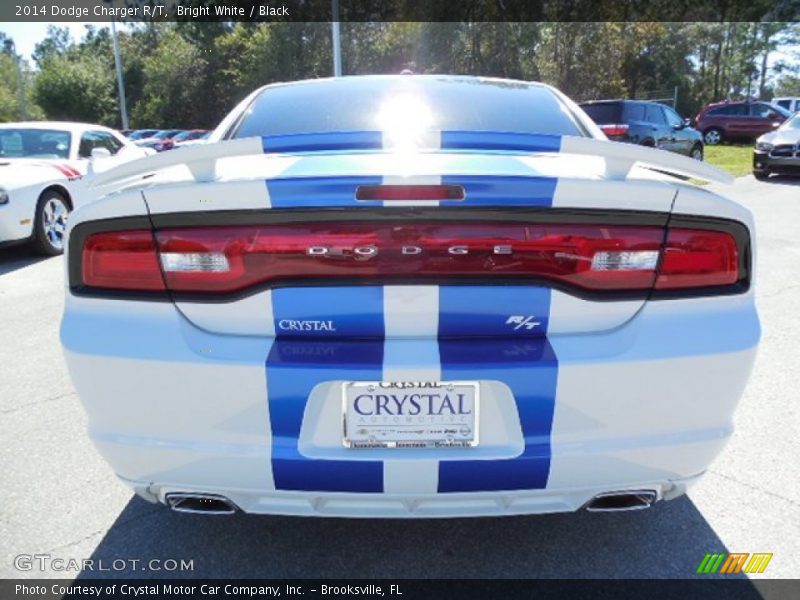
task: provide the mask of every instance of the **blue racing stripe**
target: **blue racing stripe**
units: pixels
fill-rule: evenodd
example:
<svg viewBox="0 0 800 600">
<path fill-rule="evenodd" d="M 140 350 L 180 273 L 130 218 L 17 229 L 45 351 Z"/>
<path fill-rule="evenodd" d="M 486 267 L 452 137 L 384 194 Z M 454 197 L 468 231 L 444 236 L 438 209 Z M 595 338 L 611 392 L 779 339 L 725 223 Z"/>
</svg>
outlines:
<svg viewBox="0 0 800 600">
<path fill-rule="evenodd" d="M 467 205 L 551 207 L 558 179 L 552 177 L 493 175 L 446 175 L 441 178 L 442 185 L 459 185 L 465 188 L 465 201 L 440 201 L 440 205 L 462 206 Z M 382 185 L 383 176 L 347 176 L 291 177 L 291 167 L 284 177 L 266 181 L 271 206 L 275 208 L 306 207 L 332 207 L 365 206 L 364 202 L 357 201 L 355 197 L 357 187 L 363 185 Z"/>
<path fill-rule="evenodd" d="M 439 338 L 460 337 L 466 335 L 480 337 L 504 337 L 511 338 L 545 336 L 547 329 L 549 316 L 551 292 L 549 288 L 529 286 L 444 286 L 440 286 L 439 328 L 438 332 Z"/>
<path fill-rule="evenodd" d="M 459 492 L 540 489 L 546 486 L 550 468 L 551 448 L 550 438 L 553 418 L 558 371 L 557 358 L 545 335 L 550 303 L 550 289 L 524 286 L 510 288 L 492 287 L 479 288 L 454 286 L 440 288 L 440 309 L 439 348 L 443 380 L 483 380 L 500 381 L 509 387 L 515 400 L 524 441 L 524 449 L 520 456 L 510 459 L 490 460 L 440 461 L 438 492 Z M 480 340 L 456 339 L 459 325 L 486 335 L 499 336 Z M 527 330 L 527 324 L 540 322 L 533 330 Z M 521 336 L 511 340 L 508 335 Z"/>
<path fill-rule="evenodd" d="M 266 363 L 268 400 L 273 439 L 272 457 L 273 473 L 276 489 L 312 491 L 366 492 L 379 493 L 383 491 L 383 467 L 380 461 L 353 461 L 308 459 L 300 454 L 298 446 L 303 417 L 310 393 L 317 384 L 333 380 L 357 380 L 378 381 L 382 379 L 384 343 L 383 288 L 379 286 L 358 287 L 284 288 L 273 290 L 272 297 L 274 319 L 277 336 Z M 288 322 L 298 323 L 329 322 L 332 329 L 297 330 L 287 327 Z M 349 338 L 373 338 L 359 340 Z"/>
<path fill-rule="evenodd" d="M 281 153 L 350 150 L 381 150 L 383 145 L 383 136 L 381 131 L 345 131 L 341 132 L 305 133 L 267 136 L 262 136 L 262 145 L 264 153 Z"/>
<path fill-rule="evenodd" d="M 551 207 L 558 179 L 551 177 L 472 175 L 448 175 L 442 177 L 442 185 L 460 185 L 464 187 L 465 193 L 465 201 L 441 201 L 439 205 L 460 205 L 464 206 L 485 205 Z"/>
<path fill-rule="evenodd" d="M 355 199 L 356 188 L 361 185 L 380 185 L 382 181 L 382 176 L 339 177 L 326 177 L 283 178 L 266 180 L 266 184 L 272 208 L 311 207 L 323 207 L 354 206 L 360 203 Z"/>
<path fill-rule="evenodd" d="M 337 151 L 383 150 L 383 131 L 335 131 L 330 132 L 306 133 L 262 136 L 262 148 L 265 153 L 277 153 Z M 441 148 L 451 150 L 467 150 L 501 152 L 559 152 L 561 148 L 561 136 L 555 135 L 514 132 L 479 131 L 455 131 L 440 131 Z"/>
<path fill-rule="evenodd" d="M 517 152 L 521 151 L 528 152 L 559 152 L 561 147 L 561 136 L 555 135 L 522 133 L 512 132 L 473 131 L 441 131 L 441 149 L 450 149 L 504 151 Z"/>
<path fill-rule="evenodd" d="M 383 286 L 332 286 L 330 287 L 303 287 L 281 288 L 273 290 L 272 297 L 274 324 L 277 337 L 332 338 L 383 338 L 385 331 L 383 312 Z"/>
<path fill-rule="evenodd" d="M 310 393 L 317 384 L 332 380 L 356 380 L 379 381 L 382 374 L 383 340 L 347 341 L 321 341 L 280 339 L 275 340 L 266 363 L 269 406 L 272 434 L 272 468 L 276 490 L 381 493 L 383 489 L 383 464 L 379 461 L 310 459 L 300 454 L 298 444 L 304 413 Z"/>
</svg>

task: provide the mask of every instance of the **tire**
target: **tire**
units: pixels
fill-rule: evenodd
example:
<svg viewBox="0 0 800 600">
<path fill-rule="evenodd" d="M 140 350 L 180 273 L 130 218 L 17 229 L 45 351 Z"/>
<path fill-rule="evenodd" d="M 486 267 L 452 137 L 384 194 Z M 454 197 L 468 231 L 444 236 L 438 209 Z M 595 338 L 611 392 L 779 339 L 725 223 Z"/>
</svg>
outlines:
<svg viewBox="0 0 800 600">
<path fill-rule="evenodd" d="M 68 202 L 60 193 L 51 190 L 45 192 L 41 195 L 37 204 L 32 242 L 34 250 L 42 255 L 51 256 L 62 254 L 64 249 L 64 237 L 67 218 L 70 211 Z"/>
<path fill-rule="evenodd" d="M 707 145 L 716 145 L 722 143 L 724 138 L 723 133 L 719 128 L 713 127 L 706 130 L 703 135 L 704 139 L 704 143 Z"/>
<path fill-rule="evenodd" d="M 767 171 L 759 171 L 753 170 L 753 174 L 755 178 L 756 179 L 760 181 L 766 181 L 769 177 L 771 172 Z"/>
<path fill-rule="evenodd" d="M 703 147 L 701 144 L 697 144 L 690 150 L 690 158 L 703 162 L 704 158 L 704 154 Z"/>
</svg>

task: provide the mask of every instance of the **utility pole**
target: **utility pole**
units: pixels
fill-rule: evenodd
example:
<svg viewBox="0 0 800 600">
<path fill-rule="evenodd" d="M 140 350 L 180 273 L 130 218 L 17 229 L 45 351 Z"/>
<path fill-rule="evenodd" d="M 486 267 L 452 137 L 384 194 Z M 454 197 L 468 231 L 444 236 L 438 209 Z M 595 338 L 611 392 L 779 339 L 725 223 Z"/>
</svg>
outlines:
<svg viewBox="0 0 800 600">
<path fill-rule="evenodd" d="M 333 65 L 334 77 L 342 77 L 342 72 L 341 50 L 340 39 L 339 5 L 338 0 L 332 0 L 332 34 L 333 56 Z"/>
<path fill-rule="evenodd" d="M 25 90 L 24 73 L 22 67 L 22 56 L 14 54 L 16 61 L 18 77 L 18 86 L 19 100 L 22 118 L 21 121 L 26 121 L 28 117 Z"/>
<path fill-rule="evenodd" d="M 118 88 L 120 113 L 121 115 L 122 129 L 128 129 L 129 126 L 122 68 L 122 64 L 117 33 L 115 25 L 115 20 L 112 16 L 111 24 L 115 64 Z"/>
</svg>

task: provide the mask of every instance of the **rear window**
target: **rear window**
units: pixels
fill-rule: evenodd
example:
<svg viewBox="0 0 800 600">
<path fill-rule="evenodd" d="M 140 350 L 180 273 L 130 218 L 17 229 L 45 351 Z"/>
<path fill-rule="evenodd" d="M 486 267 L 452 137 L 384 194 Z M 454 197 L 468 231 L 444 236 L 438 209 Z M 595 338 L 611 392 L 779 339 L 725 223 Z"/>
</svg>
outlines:
<svg viewBox="0 0 800 600">
<path fill-rule="evenodd" d="M 599 125 L 620 123 L 622 120 L 621 115 L 622 111 L 622 107 L 621 103 L 597 103 L 595 104 L 587 104 L 581 105 L 581 108 L 591 117 L 593 121 Z"/>
<path fill-rule="evenodd" d="M 711 116 L 746 116 L 748 113 L 748 109 L 747 105 L 741 104 L 729 105 L 713 108 L 707 111 L 707 114 Z"/>
<path fill-rule="evenodd" d="M 238 138 L 254 136 L 340 131 L 375 131 L 385 129 L 388 120 L 394 127 L 404 123 L 431 130 L 501 131 L 563 135 L 587 135 L 565 105 L 546 87 L 519 82 L 403 76 L 395 78 L 345 78 L 267 88 L 257 96 L 241 118 L 231 137 Z"/>
<path fill-rule="evenodd" d="M 768 107 L 768 109 L 778 113 L 780 115 L 784 117 L 788 117 L 792 116 L 792 113 L 787 109 L 783 107 L 778 107 L 770 105 L 764 105 Z"/>
<path fill-rule="evenodd" d="M 631 121 L 645 121 L 645 105 L 636 103 L 637 104 L 631 104 L 627 104 L 625 112 L 626 114 L 626 120 Z"/>
<path fill-rule="evenodd" d="M 661 124 L 665 124 L 666 120 L 664 116 L 663 111 L 661 107 L 655 104 L 651 104 L 646 106 L 646 120 L 650 123 Z"/>
</svg>

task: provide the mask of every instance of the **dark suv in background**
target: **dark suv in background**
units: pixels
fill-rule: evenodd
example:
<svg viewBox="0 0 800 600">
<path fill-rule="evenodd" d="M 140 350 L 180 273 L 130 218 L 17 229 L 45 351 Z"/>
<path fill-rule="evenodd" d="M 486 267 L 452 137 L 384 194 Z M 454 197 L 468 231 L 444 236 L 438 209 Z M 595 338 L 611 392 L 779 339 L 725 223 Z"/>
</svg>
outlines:
<svg viewBox="0 0 800 600">
<path fill-rule="evenodd" d="M 688 119 L 683 119 L 671 108 L 660 103 L 632 100 L 601 100 L 581 103 L 581 107 L 598 125 L 610 140 L 645 145 L 686 155 L 699 160 L 703 159 L 703 144 L 702 135 L 690 126 Z"/>
<path fill-rule="evenodd" d="M 725 140 L 738 139 L 752 140 L 779 127 L 791 114 L 785 109 L 766 102 L 752 101 L 730 101 L 732 102 L 710 103 L 696 116 L 695 125 L 697 129 L 703 132 L 705 144 L 712 145 L 718 144 Z"/>
</svg>

